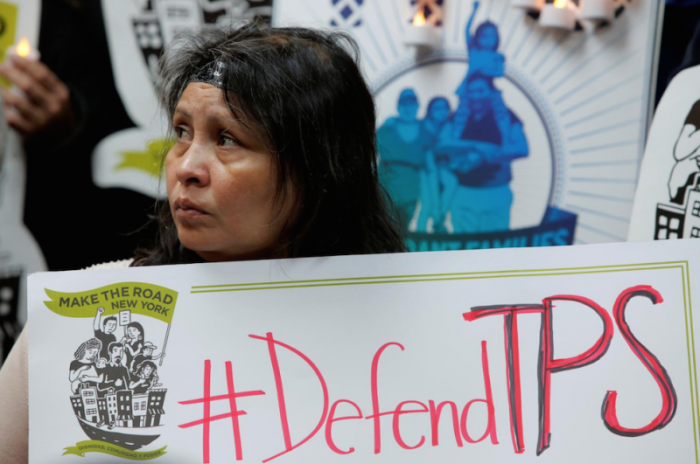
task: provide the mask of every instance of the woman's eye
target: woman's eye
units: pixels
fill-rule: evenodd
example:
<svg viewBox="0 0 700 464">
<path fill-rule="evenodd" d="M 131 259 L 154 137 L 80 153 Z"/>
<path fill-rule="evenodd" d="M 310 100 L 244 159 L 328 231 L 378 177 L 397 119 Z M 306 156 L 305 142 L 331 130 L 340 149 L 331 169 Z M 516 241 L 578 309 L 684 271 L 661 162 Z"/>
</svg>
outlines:
<svg viewBox="0 0 700 464">
<path fill-rule="evenodd" d="M 190 135 L 187 129 L 181 126 L 179 126 L 175 128 L 176 134 L 178 139 L 183 140 L 188 140 L 190 139 Z"/>
<path fill-rule="evenodd" d="M 238 145 L 238 142 L 233 138 L 224 134 L 222 134 L 220 140 L 221 147 L 228 148 L 234 147 Z"/>
</svg>

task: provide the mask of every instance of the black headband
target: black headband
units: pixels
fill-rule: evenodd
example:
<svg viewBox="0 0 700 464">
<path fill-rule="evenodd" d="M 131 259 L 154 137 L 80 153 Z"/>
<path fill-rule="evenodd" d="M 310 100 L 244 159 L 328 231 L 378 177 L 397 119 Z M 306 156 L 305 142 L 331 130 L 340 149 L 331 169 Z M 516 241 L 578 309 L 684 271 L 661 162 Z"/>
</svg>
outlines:
<svg viewBox="0 0 700 464">
<path fill-rule="evenodd" d="M 223 71 L 225 67 L 225 62 L 217 60 L 209 63 L 192 75 L 189 82 L 200 82 L 210 84 L 221 88 L 225 87 L 223 80 Z"/>
</svg>

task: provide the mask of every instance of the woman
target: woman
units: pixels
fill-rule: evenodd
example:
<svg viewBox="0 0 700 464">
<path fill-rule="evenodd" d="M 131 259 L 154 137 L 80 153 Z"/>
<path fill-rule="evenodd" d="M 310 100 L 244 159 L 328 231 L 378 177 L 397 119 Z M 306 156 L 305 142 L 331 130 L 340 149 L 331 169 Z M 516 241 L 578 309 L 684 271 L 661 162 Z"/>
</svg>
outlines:
<svg viewBox="0 0 700 464">
<path fill-rule="evenodd" d="M 132 365 L 134 358 L 141 355 L 145 340 L 145 336 L 143 326 L 137 322 L 132 322 L 127 325 L 124 337 L 121 342 L 124 346 L 125 359 L 124 366 L 128 367 L 130 371 L 134 369 Z"/>
<path fill-rule="evenodd" d="M 417 232 L 438 232 L 444 232 L 444 215 L 441 209 L 441 193 L 453 178 L 449 170 L 449 157 L 434 153 L 434 144 L 430 148 L 426 159 L 427 169 L 422 172 L 420 180 L 421 190 L 421 205 L 418 220 Z M 451 115 L 451 109 L 449 101 L 444 97 L 439 96 L 431 99 L 427 106 L 426 115 L 422 122 L 423 127 L 432 134 L 434 142 L 437 142 L 438 137 Z M 430 228 L 429 219 L 433 220 Z"/>
<path fill-rule="evenodd" d="M 357 46 L 346 35 L 293 28 L 274 29 L 250 24 L 228 32 L 216 30 L 180 37 L 161 59 L 159 94 L 170 119 L 176 139 L 164 162 L 168 199 L 157 218 L 160 230 L 154 247 L 139 251 L 135 260 L 116 264 L 138 266 L 182 263 L 393 252 L 404 251 L 403 239 L 389 213 L 385 195 L 377 179 L 374 102 L 357 66 Z M 9 463 L 27 462 L 27 399 L 26 330 L 0 373 L 0 455 Z"/>
<path fill-rule="evenodd" d="M 142 394 L 155 387 L 158 381 L 157 366 L 151 361 L 145 361 L 136 367 L 132 380 L 129 385 L 129 389 L 133 390 L 133 394 Z"/>
</svg>

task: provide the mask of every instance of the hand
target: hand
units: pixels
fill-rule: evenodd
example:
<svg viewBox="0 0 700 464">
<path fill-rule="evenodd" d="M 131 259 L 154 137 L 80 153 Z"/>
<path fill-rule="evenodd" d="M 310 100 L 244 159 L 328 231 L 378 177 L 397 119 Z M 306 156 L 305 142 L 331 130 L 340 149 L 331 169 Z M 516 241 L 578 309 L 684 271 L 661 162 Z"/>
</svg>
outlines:
<svg viewBox="0 0 700 464">
<path fill-rule="evenodd" d="M 55 131 L 58 137 L 65 138 L 75 129 L 75 117 L 70 102 L 70 93 L 66 85 L 50 70 L 43 63 L 10 56 L 9 63 L 0 64 L 0 74 L 22 91 L 25 95 L 18 95 L 10 90 L 3 88 L 2 94 L 7 115 L 8 125 L 24 136 L 28 137 L 46 130 Z"/>
<path fill-rule="evenodd" d="M 475 11 L 479 8 L 480 4 L 480 0 L 479 2 L 478 0 L 473 2 L 473 11 Z"/>
<path fill-rule="evenodd" d="M 105 311 L 106 310 L 102 307 L 98 307 L 97 309 L 97 313 L 99 314 L 103 314 Z"/>
<path fill-rule="evenodd" d="M 115 382 L 115 386 L 117 387 L 121 387 L 123 383 L 121 379 L 117 379 Z"/>
</svg>

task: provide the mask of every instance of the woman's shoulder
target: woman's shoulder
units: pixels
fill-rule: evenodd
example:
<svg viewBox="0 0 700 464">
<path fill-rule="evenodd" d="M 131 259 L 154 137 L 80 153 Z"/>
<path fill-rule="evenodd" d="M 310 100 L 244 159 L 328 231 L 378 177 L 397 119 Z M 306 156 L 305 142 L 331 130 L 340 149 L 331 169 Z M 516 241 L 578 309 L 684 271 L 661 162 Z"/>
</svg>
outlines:
<svg viewBox="0 0 700 464">
<path fill-rule="evenodd" d="M 132 259 L 128 259 L 97 264 L 91 266 L 85 269 L 87 270 L 116 269 L 129 268 L 134 261 L 133 257 Z"/>
</svg>

